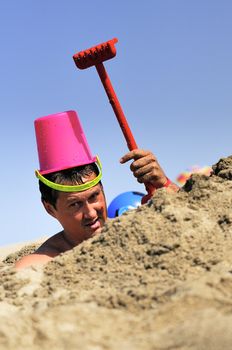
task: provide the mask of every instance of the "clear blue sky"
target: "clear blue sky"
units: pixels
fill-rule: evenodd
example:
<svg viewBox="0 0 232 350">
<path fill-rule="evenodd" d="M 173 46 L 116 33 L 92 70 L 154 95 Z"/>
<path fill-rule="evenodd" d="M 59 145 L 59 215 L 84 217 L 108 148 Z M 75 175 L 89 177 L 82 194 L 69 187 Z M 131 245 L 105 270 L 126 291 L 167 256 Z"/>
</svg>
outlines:
<svg viewBox="0 0 232 350">
<path fill-rule="evenodd" d="M 144 191 L 144 187 L 136 182 L 129 170 L 129 165 L 119 165 L 119 158 L 128 151 L 123 136 L 94 67 L 83 71 L 77 70 L 71 56 L 76 52 L 117 37 L 117 56 L 105 64 L 134 136 L 139 146 L 153 151 L 169 177 L 174 181 L 179 173 L 194 165 L 205 166 L 215 164 L 220 158 L 231 155 L 232 104 L 232 44 L 232 0 L 146 0 L 142 1 L 122 0 L 115 1 L 43 0 L 38 1 L 24 0 L 2 0 L 0 4 L 0 19 L 1 53 L 0 57 L 1 111 L 0 145 L 1 153 L 1 228 L 0 245 L 31 240 L 56 233 L 61 228 L 57 222 L 46 214 L 40 202 L 40 196 L 34 170 L 39 167 L 36 148 L 33 121 L 38 117 L 71 109 L 78 112 L 93 154 L 98 154 L 103 164 L 103 180 L 108 203 L 118 194 L 130 190 Z"/>
</svg>

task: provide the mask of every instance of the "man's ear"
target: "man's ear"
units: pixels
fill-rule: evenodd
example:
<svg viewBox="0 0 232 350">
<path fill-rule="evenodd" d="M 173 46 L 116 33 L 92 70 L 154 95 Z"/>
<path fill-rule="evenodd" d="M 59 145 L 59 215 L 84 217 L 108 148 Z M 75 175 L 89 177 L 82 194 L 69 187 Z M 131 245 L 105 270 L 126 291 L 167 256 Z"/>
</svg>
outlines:
<svg viewBox="0 0 232 350">
<path fill-rule="evenodd" d="M 45 209 L 47 213 L 55 218 L 56 218 L 56 211 L 53 205 L 48 202 L 47 202 L 43 200 L 42 202 Z"/>
</svg>

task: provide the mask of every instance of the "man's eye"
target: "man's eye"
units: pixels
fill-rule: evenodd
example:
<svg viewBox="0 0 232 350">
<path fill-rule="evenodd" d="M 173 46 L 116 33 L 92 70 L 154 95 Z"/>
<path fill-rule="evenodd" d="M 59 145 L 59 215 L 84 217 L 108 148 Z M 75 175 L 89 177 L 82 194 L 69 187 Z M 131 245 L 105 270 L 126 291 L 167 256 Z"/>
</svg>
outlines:
<svg viewBox="0 0 232 350">
<path fill-rule="evenodd" d="M 92 194 L 91 199 L 92 200 L 96 200 L 99 194 L 99 192 L 95 192 L 97 193 Z"/>
<path fill-rule="evenodd" d="M 79 207 L 80 205 L 80 203 L 78 202 L 74 202 L 70 204 L 70 207 Z"/>
</svg>

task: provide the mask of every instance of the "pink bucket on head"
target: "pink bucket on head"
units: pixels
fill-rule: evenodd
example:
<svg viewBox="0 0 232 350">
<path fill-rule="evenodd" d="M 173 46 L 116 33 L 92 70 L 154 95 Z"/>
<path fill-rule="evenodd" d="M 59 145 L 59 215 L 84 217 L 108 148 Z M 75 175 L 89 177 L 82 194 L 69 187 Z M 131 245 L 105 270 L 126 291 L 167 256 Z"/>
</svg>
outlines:
<svg viewBox="0 0 232 350">
<path fill-rule="evenodd" d="M 36 119 L 34 123 L 36 136 L 38 154 L 40 166 L 40 173 L 45 174 L 83 165 L 92 163 L 96 161 L 96 157 L 93 157 L 89 147 L 82 127 L 79 119 L 75 111 L 68 111 L 50 115 Z"/>
</svg>

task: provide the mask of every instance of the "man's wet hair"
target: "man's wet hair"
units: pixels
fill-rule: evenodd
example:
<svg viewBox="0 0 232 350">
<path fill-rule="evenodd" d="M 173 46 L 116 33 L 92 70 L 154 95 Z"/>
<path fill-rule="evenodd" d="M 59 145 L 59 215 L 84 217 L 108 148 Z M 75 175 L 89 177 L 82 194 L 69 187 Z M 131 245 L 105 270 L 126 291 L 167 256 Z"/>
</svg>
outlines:
<svg viewBox="0 0 232 350">
<path fill-rule="evenodd" d="M 43 175 L 47 179 L 55 183 L 63 185 L 79 185 L 84 183 L 82 178 L 87 178 L 94 174 L 97 176 L 99 172 L 97 165 L 94 163 L 67 169 L 60 171 Z M 39 180 L 39 187 L 41 194 L 41 200 L 47 202 L 51 204 L 56 208 L 56 202 L 58 198 L 60 191 L 53 189 L 49 187 Z"/>
</svg>

